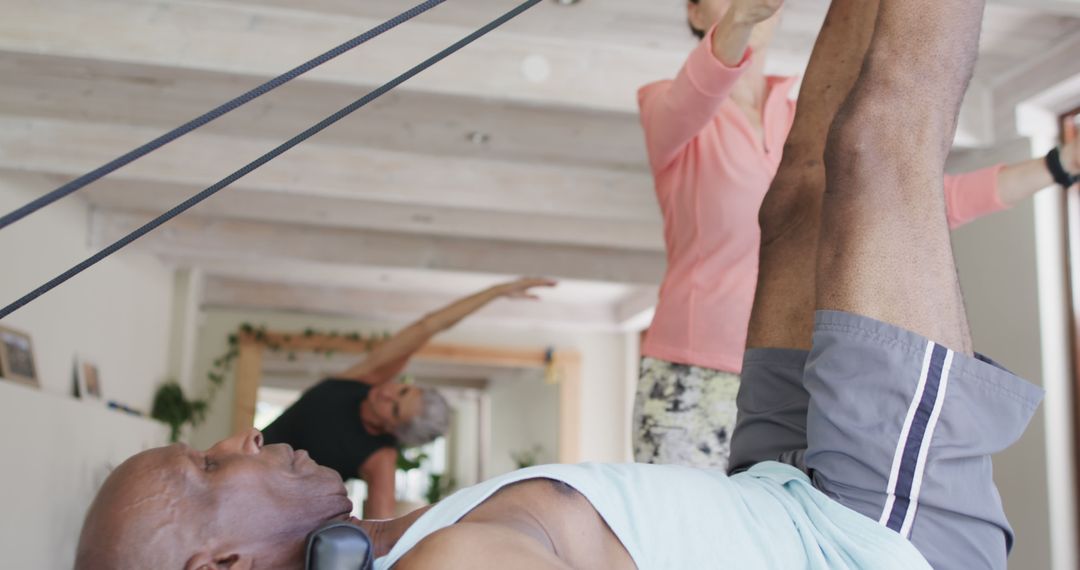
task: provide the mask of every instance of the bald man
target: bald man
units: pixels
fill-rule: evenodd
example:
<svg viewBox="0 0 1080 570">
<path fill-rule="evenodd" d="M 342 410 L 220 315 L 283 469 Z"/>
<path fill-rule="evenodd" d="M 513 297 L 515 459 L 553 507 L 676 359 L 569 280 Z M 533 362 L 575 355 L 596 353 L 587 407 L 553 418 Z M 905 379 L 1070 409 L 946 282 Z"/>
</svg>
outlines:
<svg viewBox="0 0 1080 570">
<path fill-rule="evenodd" d="M 181 444 L 146 451 L 126 461 L 109 476 L 90 508 L 80 540 L 75 567 L 96 569 L 199 568 L 244 568 L 258 561 L 259 567 L 298 567 L 303 537 L 325 521 L 347 518 L 353 509 L 340 476 L 330 468 L 319 466 L 302 451 L 294 451 L 288 445 L 263 446 L 261 433 L 254 431 L 224 440 L 203 453 Z"/>
</svg>

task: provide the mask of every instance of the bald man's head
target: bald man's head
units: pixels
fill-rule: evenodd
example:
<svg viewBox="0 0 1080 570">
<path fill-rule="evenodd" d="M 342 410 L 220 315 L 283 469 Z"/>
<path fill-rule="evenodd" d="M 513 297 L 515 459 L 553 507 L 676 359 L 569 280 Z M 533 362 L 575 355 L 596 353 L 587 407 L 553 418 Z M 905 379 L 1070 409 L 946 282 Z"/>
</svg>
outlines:
<svg viewBox="0 0 1080 570">
<path fill-rule="evenodd" d="M 203 453 L 181 444 L 149 450 L 127 460 L 109 476 L 89 509 L 80 539 L 75 569 L 118 569 L 171 568 L 184 569 L 251 568 L 293 568 L 301 566 L 304 536 L 326 521 L 347 518 L 352 507 L 338 474 L 318 465 L 303 453 L 282 445 L 262 447 L 261 433 L 253 432 L 225 440 Z"/>
</svg>

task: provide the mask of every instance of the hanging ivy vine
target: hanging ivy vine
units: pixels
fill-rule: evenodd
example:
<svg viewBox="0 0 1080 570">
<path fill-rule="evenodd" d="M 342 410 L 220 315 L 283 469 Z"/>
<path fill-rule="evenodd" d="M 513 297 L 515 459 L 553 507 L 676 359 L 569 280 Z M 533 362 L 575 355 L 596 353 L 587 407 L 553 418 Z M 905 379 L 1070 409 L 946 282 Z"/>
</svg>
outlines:
<svg viewBox="0 0 1080 570">
<path fill-rule="evenodd" d="M 207 377 L 210 383 L 210 394 L 208 398 L 212 400 L 218 389 L 222 387 L 235 362 L 239 355 L 239 345 L 242 337 L 249 337 L 272 352 L 280 353 L 285 349 L 285 345 L 293 340 L 294 335 L 287 334 L 280 336 L 280 342 L 270 335 L 265 325 L 256 326 L 246 322 L 240 325 L 237 331 L 227 336 L 227 350 L 212 361 Z M 377 343 L 387 340 L 392 336 L 389 332 L 366 335 L 356 331 L 344 333 L 335 330 L 321 331 L 308 327 L 299 334 L 303 338 L 312 338 L 318 336 L 333 338 L 342 338 L 348 341 L 365 343 L 365 352 L 369 352 Z M 330 358 L 337 352 L 330 349 L 317 349 L 312 352 Z M 289 350 L 287 354 L 289 362 L 297 359 L 296 351 Z"/>
</svg>

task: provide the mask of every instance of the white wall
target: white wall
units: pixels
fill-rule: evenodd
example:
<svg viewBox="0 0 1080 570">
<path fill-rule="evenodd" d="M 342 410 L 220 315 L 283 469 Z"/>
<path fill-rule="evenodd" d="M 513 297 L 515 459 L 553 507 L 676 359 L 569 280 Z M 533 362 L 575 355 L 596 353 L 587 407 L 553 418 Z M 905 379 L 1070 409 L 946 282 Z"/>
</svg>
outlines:
<svg viewBox="0 0 1080 570">
<path fill-rule="evenodd" d="M 467 487 L 486 479 L 480 469 L 481 445 L 478 440 L 481 427 L 480 417 L 481 409 L 485 407 L 486 398 L 478 394 L 471 394 L 470 397 L 463 397 L 450 401 L 456 413 L 452 417 L 450 440 L 452 448 L 448 450 L 447 472 L 451 474 L 455 488 Z"/>
<path fill-rule="evenodd" d="M 168 432 L 162 424 L 107 409 L 99 402 L 81 401 L 6 383 L 0 383 L 0 456 L 3 460 L 0 484 L 0 568 L 43 569 L 72 568 L 78 538 L 85 512 L 98 488 L 111 469 L 133 454 L 165 442 Z"/>
<path fill-rule="evenodd" d="M 28 332 L 32 338 L 43 391 L 58 394 L 70 394 L 74 355 L 78 354 L 98 364 L 104 397 L 140 409 L 149 409 L 154 388 L 166 375 L 173 283 L 172 271 L 149 256 L 122 251 L 7 317 L 0 324 Z M 89 228 L 87 205 L 76 196 L 66 198 L 0 232 L 0 249 L 5 269 L 0 284 L 0 303 L 8 304 L 95 252 L 86 247 Z M 8 212 L 51 189 L 47 181 L 6 174 L 0 176 L 0 210 Z"/>
<path fill-rule="evenodd" d="M 7 317 L 2 324 L 31 334 L 41 386 L 40 391 L 0 381 L 0 484 L 0 568 L 70 568 L 84 512 L 108 469 L 131 454 L 165 441 L 165 431 L 158 423 L 107 410 L 101 401 L 78 401 L 70 397 L 74 355 L 78 354 L 98 364 L 104 398 L 148 410 L 155 385 L 165 377 L 173 273 L 149 257 L 123 252 Z M 0 232 L 0 251 L 6 266 L 0 285 L 0 303 L 8 304 L 92 253 L 87 247 L 88 211 L 84 203 L 76 197 L 61 201 Z M 45 181 L 13 175 L 0 175 L 0 210 L 7 213 L 51 188 Z"/>
<path fill-rule="evenodd" d="M 1011 210 L 977 221 L 953 233 L 953 243 L 976 350 L 996 360 L 1018 375 L 1042 386 L 1043 372 L 1034 206 L 1029 200 Z M 1009 560 L 1010 567 L 1018 569 L 1051 569 L 1050 544 L 1049 500 L 1045 484 L 1047 476 L 1046 431 L 1042 406 L 1033 419 L 1027 431 L 1018 443 L 994 458 L 995 476 L 1008 517 L 1017 535 L 1016 544 Z M 964 170 L 1001 160 L 1016 160 L 1024 157 L 1031 148 L 1021 142 L 1002 149 L 956 162 L 955 166 Z"/>
<path fill-rule="evenodd" d="M 543 448 L 537 459 L 537 464 L 557 462 L 559 397 L 558 386 L 546 383 L 540 370 L 509 374 L 493 379 L 488 390 L 491 400 L 491 477 L 518 469 L 511 456 L 516 453 L 529 450 L 538 445 Z"/>
<path fill-rule="evenodd" d="M 621 334 L 572 331 L 566 332 L 485 327 L 473 325 L 466 321 L 436 338 L 441 341 L 459 343 L 514 347 L 553 347 L 578 350 L 582 358 L 582 426 L 581 447 L 582 459 L 588 461 L 623 462 L 631 458 L 625 435 L 629 425 L 625 401 L 624 340 Z M 205 378 L 211 362 L 226 350 L 227 336 L 245 322 L 278 330 L 302 330 L 307 327 L 325 330 L 376 332 L 396 330 L 407 323 L 373 322 L 342 318 L 273 312 L 207 310 L 201 320 L 196 351 L 195 384 L 205 386 Z M 206 424 L 192 434 L 191 442 L 198 447 L 208 446 L 228 434 L 231 428 L 232 378 L 214 402 Z"/>
</svg>

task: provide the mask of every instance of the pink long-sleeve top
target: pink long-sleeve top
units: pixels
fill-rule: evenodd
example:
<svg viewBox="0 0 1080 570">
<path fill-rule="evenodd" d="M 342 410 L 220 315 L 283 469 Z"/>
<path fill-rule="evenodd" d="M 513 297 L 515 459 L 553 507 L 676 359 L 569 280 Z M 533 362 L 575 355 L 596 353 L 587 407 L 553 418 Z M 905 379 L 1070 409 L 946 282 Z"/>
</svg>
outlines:
<svg viewBox="0 0 1080 570">
<path fill-rule="evenodd" d="M 672 362 L 732 372 L 740 371 L 757 276 L 759 243 L 758 210 L 778 168 L 783 146 L 794 119 L 795 103 L 790 97 L 795 78 L 769 77 L 763 120 L 763 142 L 756 136 L 746 116 L 728 96 L 754 55 L 749 49 L 739 66 L 732 68 L 719 61 L 712 52 L 711 33 L 691 54 L 676 79 L 655 82 L 640 89 L 638 96 L 648 153 L 655 181 L 655 190 L 663 216 L 667 264 L 656 313 L 641 350 L 643 355 Z M 949 226 L 956 227 L 976 218 L 1005 208 L 998 196 L 997 177 L 999 166 L 945 179 Z"/>
</svg>

